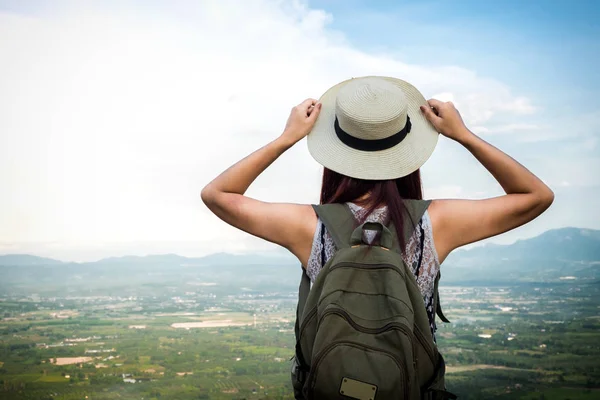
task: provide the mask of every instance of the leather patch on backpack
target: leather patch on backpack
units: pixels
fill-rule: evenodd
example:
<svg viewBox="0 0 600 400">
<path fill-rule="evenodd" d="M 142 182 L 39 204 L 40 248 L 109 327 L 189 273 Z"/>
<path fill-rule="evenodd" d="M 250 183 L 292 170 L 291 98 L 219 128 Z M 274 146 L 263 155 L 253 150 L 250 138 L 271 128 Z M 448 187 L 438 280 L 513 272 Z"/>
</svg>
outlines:
<svg viewBox="0 0 600 400">
<path fill-rule="evenodd" d="M 377 390 L 377 386 L 372 384 L 356 380 L 350 378 L 344 377 L 342 380 L 340 387 L 340 394 L 349 397 L 360 400 L 374 400 Z"/>
</svg>

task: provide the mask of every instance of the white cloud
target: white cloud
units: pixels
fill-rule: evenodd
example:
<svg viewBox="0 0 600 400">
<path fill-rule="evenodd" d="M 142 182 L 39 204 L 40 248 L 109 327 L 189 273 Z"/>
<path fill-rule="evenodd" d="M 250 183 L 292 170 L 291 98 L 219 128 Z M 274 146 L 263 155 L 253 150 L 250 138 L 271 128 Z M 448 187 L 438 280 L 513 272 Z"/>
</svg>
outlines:
<svg viewBox="0 0 600 400">
<path fill-rule="evenodd" d="M 503 133 L 507 132 L 526 131 L 536 131 L 541 129 L 539 125 L 528 123 L 516 123 L 512 124 L 503 125 L 499 126 L 488 129 L 488 133 Z"/>
<path fill-rule="evenodd" d="M 511 124 L 524 129 L 517 129 L 519 135 L 517 141 L 524 143 L 549 142 L 564 142 L 567 146 L 562 148 L 572 149 L 578 152 L 593 154 L 593 151 L 600 136 L 600 113 L 594 109 L 593 111 L 577 109 L 571 112 L 567 110 L 561 110 L 558 112 L 544 112 L 535 123 L 526 122 Z M 506 132 L 511 133 L 507 128 Z"/>
<path fill-rule="evenodd" d="M 373 55 L 348 45 L 342 34 L 327 27 L 332 16 L 296 1 L 214 1 L 169 3 L 169 10 L 143 2 L 137 10 L 118 3 L 65 2 L 64 8 L 36 16 L 0 14 L 0 114 L 0 181 L 3 193 L 0 197 L 0 241 L 14 243 L 58 243 L 63 250 L 53 252 L 56 256 L 106 243 L 107 254 L 118 244 L 145 243 L 198 243 L 197 253 L 254 248 L 258 242 L 218 221 L 200 204 L 199 189 L 223 169 L 279 134 L 291 107 L 307 97 L 317 97 L 330 86 L 349 77 L 371 74 L 399 76 L 418 86 L 428 98 L 435 93 L 447 93 L 458 103 L 467 122 L 484 126 L 499 115 L 531 113 L 535 110 L 528 99 L 514 95 L 506 85 L 459 67 L 428 67 L 413 65 L 382 55 Z M 302 142 L 261 177 L 248 193 L 270 200 L 317 202 L 321 168 L 312 161 Z M 192 246 L 184 245 L 172 250 L 193 253 Z"/>
<path fill-rule="evenodd" d="M 464 191 L 463 187 L 456 185 L 441 185 L 443 186 L 438 186 L 426 189 L 424 195 L 425 198 L 456 198 L 462 195 Z"/>
<path fill-rule="evenodd" d="M 539 125 L 530 123 L 513 123 L 509 124 L 502 125 L 478 126 L 472 126 L 471 130 L 479 134 L 486 134 L 509 133 L 521 133 L 524 131 L 538 131 L 542 128 Z"/>
<path fill-rule="evenodd" d="M 598 175 L 597 171 L 600 171 L 600 157 L 596 156 L 594 157 L 582 157 L 578 159 L 571 159 L 567 160 L 559 159 L 552 163 L 546 164 L 544 169 L 545 175 L 549 177 L 549 186 L 553 187 L 562 186 L 593 187 L 600 187 L 598 183 Z"/>
<path fill-rule="evenodd" d="M 528 98 L 522 97 L 518 97 L 512 101 L 505 104 L 501 107 L 501 109 L 519 114 L 526 114 L 524 115 L 532 114 L 538 110 L 538 108 L 533 106 Z"/>
<path fill-rule="evenodd" d="M 581 143 L 581 147 L 585 149 L 586 150 L 591 151 L 595 149 L 597 147 L 598 143 L 598 137 L 590 137 L 586 139 Z"/>
<path fill-rule="evenodd" d="M 460 105 L 456 103 L 456 100 L 454 94 L 449 92 L 442 92 L 440 93 L 434 94 L 432 97 L 436 99 L 444 102 L 448 102 L 452 101 L 458 109 Z"/>
</svg>

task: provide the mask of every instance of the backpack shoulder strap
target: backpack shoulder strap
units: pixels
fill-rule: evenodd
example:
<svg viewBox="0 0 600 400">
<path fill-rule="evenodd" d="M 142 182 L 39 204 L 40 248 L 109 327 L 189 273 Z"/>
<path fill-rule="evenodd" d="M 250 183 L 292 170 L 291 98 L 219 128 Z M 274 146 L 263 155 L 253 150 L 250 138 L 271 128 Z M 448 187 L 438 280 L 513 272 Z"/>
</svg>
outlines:
<svg viewBox="0 0 600 400">
<path fill-rule="evenodd" d="M 339 249 L 350 246 L 350 242 L 355 223 L 354 217 L 347 204 L 329 204 L 325 205 L 313 205 L 314 210 L 325 226 L 330 234 L 337 248 Z M 295 356 L 299 364 L 300 369 L 307 369 L 308 367 L 304 359 L 300 348 L 299 335 L 300 323 L 305 310 L 306 303 L 310 292 L 311 286 L 310 279 L 305 268 L 302 266 L 302 274 L 300 283 L 295 325 L 294 328 L 296 340 L 296 347 Z"/>
<path fill-rule="evenodd" d="M 301 267 L 302 271 L 302 275 L 299 287 L 299 294 L 297 308 L 296 312 L 295 333 L 297 340 L 299 336 L 299 327 L 301 318 L 303 315 L 308 296 L 310 291 L 311 285 L 310 279 L 304 267 Z"/>
<path fill-rule="evenodd" d="M 304 267 L 301 266 L 302 270 L 302 275 L 299 290 L 299 295 L 296 313 L 296 318 L 294 327 L 295 339 L 296 340 L 295 347 L 294 357 L 291 358 L 296 360 L 295 361 L 292 368 L 292 377 L 296 376 L 300 383 L 305 381 L 306 373 L 310 370 L 303 356 L 302 350 L 300 346 L 300 327 L 301 319 L 304 313 L 306 304 L 311 286 L 310 279 Z M 294 393 L 296 390 L 294 387 Z"/>
<path fill-rule="evenodd" d="M 350 246 L 351 237 L 353 232 L 356 227 L 356 221 L 353 214 L 347 204 L 328 204 L 324 205 L 313 205 L 313 208 L 331 236 L 335 244 L 338 249 L 344 248 Z"/>
<path fill-rule="evenodd" d="M 404 243 L 408 242 L 413 234 L 415 229 L 429 206 L 432 200 L 403 200 L 404 209 L 403 212 L 404 219 L 403 220 L 403 231 Z M 396 229 L 394 228 L 392 223 L 390 223 L 390 229 L 394 237 L 394 250 L 398 252 L 402 253 L 403 249 L 400 249 L 396 234 Z"/>
<path fill-rule="evenodd" d="M 331 236 L 337 248 L 340 249 L 349 246 L 350 240 L 352 233 L 356 227 L 356 221 L 347 204 L 327 204 L 325 205 L 313 205 L 313 209 L 324 224 Z M 429 206 L 431 202 L 430 200 L 403 200 L 404 214 L 403 234 L 405 243 L 409 240 L 423 215 Z M 393 229 L 393 224 L 390 224 L 390 229 L 394 237 L 394 250 L 400 251 L 395 229 Z"/>
<path fill-rule="evenodd" d="M 409 241 L 414 232 L 414 231 L 430 204 L 432 200 L 404 200 L 403 203 L 405 207 L 404 212 L 403 231 L 405 243 Z M 450 322 L 443 313 L 440 302 L 439 289 L 439 281 L 441 277 L 441 273 L 439 271 L 434 282 L 434 300 L 433 298 L 435 312 L 442 321 L 448 323 Z M 400 249 L 398 240 L 394 240 L 394 251 L 402 252 L 402 249 Z M 397 238 L 395 229 L 393 229 L 393 224 L 390 224 L 390 229 L 395 239 Z"/>
<path fill-rule="evenodd" d="M 349 246 L 352 232 L 353 232 L 355 221 L 352 213 L 346 204 L 329 204 L 325 205 L 313 205 L 313 209 L 324 224 L 334 241 L 338 249 Z M 304 266 L 302 269 L 302 275 L 299 288 L 299 299 L 296 312 L 296 317 L 295 332 L 297 338 L 299 334 L 299 324 L 304 311 L 308 296 L 310 291 L 311 283 Z"/>
<path fill-rule="evenodd" d="M 433 305 L 435 309 L 435 312 L 437 315 L 443 322 L 448 323 L 450 322 L 443 313 L 440 302 L 439 289 L 439 281 L 441 277 L 441 272 L 438 272 L 434 282 L 434 303 Z"/>
</svg>

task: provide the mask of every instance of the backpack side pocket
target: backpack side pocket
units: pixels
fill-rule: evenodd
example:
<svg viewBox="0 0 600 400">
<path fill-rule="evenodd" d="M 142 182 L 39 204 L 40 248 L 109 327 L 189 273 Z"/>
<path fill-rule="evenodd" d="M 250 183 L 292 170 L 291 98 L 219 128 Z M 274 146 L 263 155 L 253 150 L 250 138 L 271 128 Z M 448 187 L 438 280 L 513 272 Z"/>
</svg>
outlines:
<svg viewBox="0 0 600 400">
<path fill-rule="evenodd" d="M 445 385 L 445 363 L 443 357 L 438 352 L 438 361 L 436 366 L 434 375 L 431 381 L 426 385 L 422 391 L 422 400 L 436 400 L 457 399 L 456 395 L 452 393 L 447 391 Z"/>
</svg>

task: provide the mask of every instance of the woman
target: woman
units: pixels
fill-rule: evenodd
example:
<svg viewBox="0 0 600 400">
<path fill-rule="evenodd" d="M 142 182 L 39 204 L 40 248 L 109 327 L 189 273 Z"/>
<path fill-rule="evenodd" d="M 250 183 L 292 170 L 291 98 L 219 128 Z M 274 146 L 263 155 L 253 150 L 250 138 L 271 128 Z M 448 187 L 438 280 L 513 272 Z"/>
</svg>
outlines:
<svg viewBox="0 0 600 400">
<path fill-rule="evenodd" d="M 554 196 L 550 188 L 518 162 L 486 142 L 467 129 L 453 104 L 432 99 L 426 102 L 419 93 L 419 107 L 407 111 L 413 120 L 422 115 L 430 122 L 436 132 L 463 145 L 494 177 L 505 191 L 506 195 L 482 200 L 437 199 L 432 201 L 424 218 L 428 219 L 426 237 L 434 257 L 430 262 L 441 264 L 451 251 L 461 246 L 494 236 L 518 227 L 536 218 L 552 204 Z M 201 197 L 210 210 L 227 223 L 248 233 L 284 247 L 297 257 L 304 267 L 312 266 L 311 253 L 315 253 L 314 239 L 317 231 L 318 219 L 311 205 L 300 204 L 269 203 L 243 196 L 251 183 L 273 162 L 287 150 L 310 133 L 318 119 L 324 104 L 314 99 L 308 99 L 293 108 L 282 134 L 273 141 L 232 166 L 207 185 L 202 191 Z M 364 181 L 358 178 L 340 177 L 341 170 L 337 174 L 327 168 L 328 162 L 335 161 L 335 154 L 331 154 L 332 160 L 320 159 L 325 168 L 321 202 L 346 201 L 356 205 L 355 209 L 366 209 L 371 211 L 401 197 L 421 199 L 421 185 L 418 167 L 406 175 L 390 176 L 389 180 L 373 181 Z M 332 189 L 343 182 L 343 187 L 354 189 L 354 199 L 342 192 L 332 193 Z M 396 184 L 400 193 L 396 198 L 384 198 L 385 187 L 392 187 Z M 329 90 L 327 96 L 328 101 L 337 89 L 350 81 L 346 81 Z M 364 193 L 353 188 L 361 185 L 365 187 Z M 336 104 L 330 102 L 324 107 L 334 109 Z M 372 164 L 373 175 L 378 169 L 377 165 Z M 371 192 L 379 195 L 370 197 Z M 367 168 L 366 175 L 371 173 Z"/>
<path fill-rule="evenodd" d="M 243 196 L 249 185 L 274 161 L 284 152 L 307 135 L 310 154 L 324 167 L 321 203 L 346 203 L 358 223 L 373 221 L 394 225 L 402 242 L 402 229 L 411 222 L 403 220 L 403 199 L 422 200 L 419 169 L 431 155 L 436 145 L 439 133 L 463 145 L 494 177 L 505 191 L 506 195 L 482 200 L 458 200 L 436 199 L 431 201 L 406 242 L 400 244 L 404 261 L 411 268 L 424 300 L 433 334 L 435 329 L 434 285 L 442 262 L 454 249 L 516 228 L 534 219 L 553 203 L 553 192 L 538 178 L 510 157 L 470 132 L 452 103 L 425 99 L 412 85 L 399 79 L 382 77 L 365 77 L 345 81 L 329 89 L 319 100 L 308 99 L 293 108 L 281 136 L 226 170 L 203 189 L 202 200 L 220 218 L 237 228 L 284 247 L 296 256 L 313 283 L 323 267 L 337 250 L 333 239 L 311 205 L 270 203 Z"/>
</svg>

